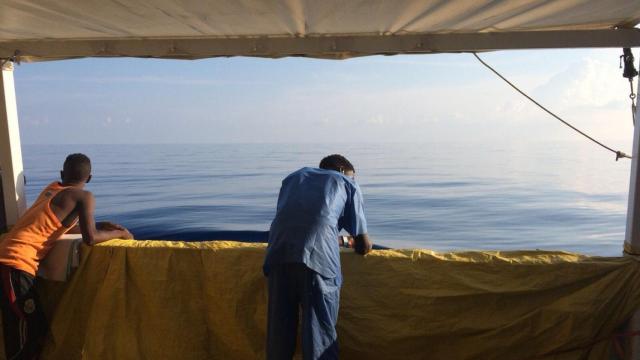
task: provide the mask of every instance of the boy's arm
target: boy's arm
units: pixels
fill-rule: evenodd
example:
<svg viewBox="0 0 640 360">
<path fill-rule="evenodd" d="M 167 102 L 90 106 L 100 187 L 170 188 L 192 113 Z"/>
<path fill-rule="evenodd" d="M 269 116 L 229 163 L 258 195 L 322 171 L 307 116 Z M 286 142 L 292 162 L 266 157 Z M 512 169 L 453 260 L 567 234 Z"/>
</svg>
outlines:
<svg viewBox="0 0 640 360">
<path fill-rule="evenodd" d="M 96 222 L 95 225 L 96 229 L 101 230 L 125 230 L 127 229 L 122 226 L 111 222 L 105 221 L 101 221 L 103 222 Z M 81 229 L 79 224 L 77 224 L 70 229 L 65 233 L 70 234 L 82 234 Z"/>
<path fill-rule="evenodd" d="M 117 238 L 128 239 L 132 239 L 133 237 L 129 231 L 122 227 L 119 228 L 115 227 L 108 227 L 101 229 L 102 227 L 96 227 L 94 215 L 95 205 L 95 199 L 91 192 L 83 191 L 81 196 L 77 203 L 80 230 L 84 242 L 89 245 L 94 245 L 108 240 Z"/>
</svg>

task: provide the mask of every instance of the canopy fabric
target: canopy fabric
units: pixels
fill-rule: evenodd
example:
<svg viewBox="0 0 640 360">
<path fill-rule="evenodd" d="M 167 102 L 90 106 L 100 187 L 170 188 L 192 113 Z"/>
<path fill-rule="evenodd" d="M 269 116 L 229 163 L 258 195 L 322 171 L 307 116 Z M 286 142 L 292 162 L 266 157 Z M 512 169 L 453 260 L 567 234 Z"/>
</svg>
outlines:
<svg viewBox="0 0 640 360">
<path fill-rule="evenodd" d="M 127 56 L 192 59 L 205 57 L 242 55 L 267 57 L 304 56 L 327 58 L 343 58 L 360 55 L 553 47 L 640 46 L 640 33 L 632 28 L 640 22 L 640 3 L 636 0 L 331 0 L 322 1 L 304 0 L 213 0 L 204 2 L 199 0 L 166 0 L 144 1 L 139 0 L 77 1 L 0 0 L 0 58 L 9 58 L 16 55 L 18 59 L 27 61 L 92 56 Z"/>
<path fill-rule="evenodd" d="M 375 250 L 365 258 L 345 249 L 341 254 L 344 277 L 338 326 L 341 359 L 608 359 L 617 330 L 640 305 L 640 262 L 631 257 L 619 258 L 589 257 L 572 253 L 535 251 L 439 253 L 426 250 Z M 115 240 L 92 248 L 84 247 L 79 268 L 68 283 L 40 282 L 39 289 L 51 321 L 51 332 L 42 359 L 259 359 L 264 357 L 266 317 L 266 281 L 261 270 L 266 245 L 223 242 L 185 243 L 181 242 Z"/>
</svg>

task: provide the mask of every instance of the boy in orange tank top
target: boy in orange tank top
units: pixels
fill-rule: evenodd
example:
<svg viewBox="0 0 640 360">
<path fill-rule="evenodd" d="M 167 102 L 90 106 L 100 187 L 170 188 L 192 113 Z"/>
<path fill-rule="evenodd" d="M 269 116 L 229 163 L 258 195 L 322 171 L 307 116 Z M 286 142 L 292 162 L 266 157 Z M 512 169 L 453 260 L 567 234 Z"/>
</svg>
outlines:
<svg viewBox="0 0 640 360">
<path fill-rule="evenodd" d="M 35 202 L 0 241 L 0 307 L 2 311 L 2 321 L 6 359 L 37 359 L 48 327 L 34 288 L 35 277 L 39 265 L 59 237 L 65 233 L 81 233 L 84 243 L 91 245 L 116 238 L 133 239 L 132 234 L 122 226 L 107 222 L 96 223 L 94 217 L 95 199 L 91 192 L 84 190 L 84 186 L 91 180 L 91 164 L 89 158 L 82 154 L 71 154 L 66 158 L 61 175 L 61 182 L 53 182 L 44 189 Z"/>
</svg>

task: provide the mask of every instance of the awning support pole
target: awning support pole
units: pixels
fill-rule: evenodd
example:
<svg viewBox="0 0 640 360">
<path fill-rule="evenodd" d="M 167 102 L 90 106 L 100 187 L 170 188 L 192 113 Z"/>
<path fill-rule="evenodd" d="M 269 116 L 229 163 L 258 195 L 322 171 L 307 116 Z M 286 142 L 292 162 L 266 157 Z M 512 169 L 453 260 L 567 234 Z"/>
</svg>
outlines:
<svg viewBox="0 0 640 360">
<path fill-rule="evenodd" d="M 19 216 L 23 214 L 26 209 L 26 199 L 24 191 L 24 187 L 25 183 L 24 178 L 17 110 L 12 62 L 4 62 L 0 74 L 0 171 L 2 183 L 6 224 L 9 226 L 15 224 Z"/>
<path fill-rule="evenodd" d="M 640 255 L 640 168 L 638 164 L 640 153 L 640 124 L 634 124 L 634 132 L 632 154 L 630 177 L 628 203 L 626 228 L 624 248 L 627 253 Z M 636 119 L 640 119 L 640 105 L 636 109 Z M 637 84 L 640 92 L 640 79 Z"/>
<path fill-rule="evenodd" d="M 640 256 L 640 169 L 638 162 L 640 155 L 640 124 L 635 124 L 634 132 L 630 177 L 626 228 L 624 248 L 627 253 Z M 630 348 L 628 360 L 640 360 L 640 337 L 635 336 L 630 338 Z M 640 311 L 637 311 L 630 321 L 629 330 L 634 331 L 640 330 Z M 635 118 L 640 122 L 640 105 L 636 110 Z M 640 93 L 640 78 L 638 81 L 638 89 L 636 93 Z M 638 284 L 630 284 L 627 286 L 638 286 Z"/>
</svg>

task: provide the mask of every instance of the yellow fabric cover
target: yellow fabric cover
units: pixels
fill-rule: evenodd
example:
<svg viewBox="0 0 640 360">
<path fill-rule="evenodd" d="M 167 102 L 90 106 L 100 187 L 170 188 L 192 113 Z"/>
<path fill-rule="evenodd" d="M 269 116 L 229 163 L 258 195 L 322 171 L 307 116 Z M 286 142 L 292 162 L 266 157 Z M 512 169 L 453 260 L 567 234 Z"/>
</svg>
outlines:
<svg viewBox="0 0 640 360">
<path fill-rule="evenodd" d="M 338 325 L 341 359 L 606 359 L 611 346 L 611 335 L 640 305 L 640 264 L 633 258 L 589 257 L 570 253 L 537 251 L 440 253 L 424 250 L 394 250 L 374 251 L 365 258 L 343 249 L 342 258 L 344 281 Z M 80 268 L 68 283 L 41 282 L 39 288 L 51 317 L 51 333 L 43 359 L 263 359 L 266 318 L 266 281 L 261 270 L 265 245 L 230 242 L 205 242 L 197 243 L 114 240 L 92 248 L 84 247 Z"/>
</svg>

